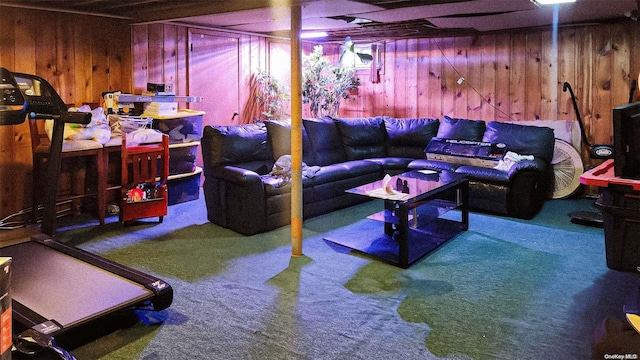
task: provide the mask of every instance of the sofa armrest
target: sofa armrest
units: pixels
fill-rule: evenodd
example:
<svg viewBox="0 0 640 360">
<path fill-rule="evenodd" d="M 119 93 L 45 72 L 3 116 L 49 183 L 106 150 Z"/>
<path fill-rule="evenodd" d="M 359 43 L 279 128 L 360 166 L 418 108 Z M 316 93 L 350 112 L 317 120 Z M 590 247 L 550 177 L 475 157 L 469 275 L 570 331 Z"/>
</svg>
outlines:
<svg viewBox="0 0 640 360">
<path fill-rule="evenodd" d="M 508 212 L 515 217 L 530 219 L 539 211 L 545 200 L 553 189 L 553 171 L 551 166 L 541 159 L 537 159 L 520 161 L 509 170 L 509 177 L 511 184 L 511 190 L 508 197 L 507 204 Z"/>
<path fill-rule="evenodd" d="M 250 170 L 232 166 L 221 166 L 212 168 L 205 168 L 205 180 L 203 186 L 208 220 L 215 224 L 222 226 L 245 235 L 251 235 L 263 231 L 267 222 L 265 193 L 263 184 L 259 174 Z"/>
<path fill-rule="evenodd" d="M 251 186 L 251 184 L 261 183 L 260 175 L 253 171 L 238 167 L 232 166 L 219 166 L 217 167 L 209 168 L 205 168 L 204 171 L 205 177 L 211 176 L 218 179 L 229 182 L 234 183 L 245 186 Z"/>
<path fill-rule="evenodd" d="M 547 196 L 549 189 L 553 187 L 553 179 L 550 165 L 539 159 L 521 161 L 515 164 L 506 172 L 498 169 L 464 165 L 457 168 L 455 172 L 466 174 L 472 183 L 472 187 L 477 186 L 483 188 L 485 193 L 490 193 L 494 191 L 496 196 L 503 190 L 505 197 L 504 210 L 506 214 L 520 218 L 530 218 L 538 212 Z"/>
<path fill-rule="evenodd" d="M 538 158 L 534 158 L 533 160 L 523 160 L 516 163 L 508 170 L 509 175 L 508 175 L 510 179 L 518 174 L 518 173 L 526 171 L 533 171 L 544 172 L 548 169 L 549 165 L 542 160 Z"/>
<path fill-rule="evenodd" d="M 471 178 L 476 180 L 499 184 L 505 184 L 513 182 L 513 180 L 522 175 L 529 177 L 530 176 L 537 178 L 546 172 L 549 167 L 545 162 L 539 159 L 532 160 L 524 160 L 516 163 L 507 171 L 491 168 L 469 165 L 461 165 L 454 170 L 458 173 L 465 174 Z"/>
</svg>

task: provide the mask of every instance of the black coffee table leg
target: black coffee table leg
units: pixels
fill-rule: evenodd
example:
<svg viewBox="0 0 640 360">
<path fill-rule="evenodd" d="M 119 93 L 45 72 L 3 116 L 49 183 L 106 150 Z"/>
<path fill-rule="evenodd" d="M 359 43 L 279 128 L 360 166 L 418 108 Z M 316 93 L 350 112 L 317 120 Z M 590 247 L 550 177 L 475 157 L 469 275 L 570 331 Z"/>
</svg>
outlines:
<svg viewBox="0 0 640 360">
<path fill-rule="evenodd" d="M 403 268 L 407 268 L 409 265 L 409 230 L 408 215 L 409 209 L 405 206 L 400 205 L 396 214 L 399 222 L 398 227 L 398 233 L 396 239 L 399 248 L 398 259 L 398 265 Z"/>
<path fill-rule="evenodd" d="M 463 225 L 463 229 L 464 231 L 468 230 L 469 224 L 469 184 L 466 180 L 457 190 L 457 202 L 460 206 L 461 214 L 461 221 Z"/>
<path fill-rule="evenodd" d="M 391 237 L 392 237 L 395 229 L 392 219 L 388 219 L 388 221 L 385 220 L 384 229 L 385 234 Z M 387 215 L 391 217 L 394 213 L 394 211 L 395 205 L 393 201 L 385 200 L 384 205 Z"/>
</svg>

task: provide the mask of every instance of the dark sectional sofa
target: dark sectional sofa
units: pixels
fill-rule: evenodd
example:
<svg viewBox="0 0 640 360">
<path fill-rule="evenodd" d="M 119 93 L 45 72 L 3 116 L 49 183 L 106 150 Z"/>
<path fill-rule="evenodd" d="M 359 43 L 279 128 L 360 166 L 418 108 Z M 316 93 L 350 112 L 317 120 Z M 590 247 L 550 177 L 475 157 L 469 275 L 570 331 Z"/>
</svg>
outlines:
<svg viewBox="0 0 640 360">
<path fill-rule="evenodd" d="M 441 120 L 426 118 L 405 119 L 381 116 L 366 118 L 337 118 L 303 119 L 303 162 L 316 170 L 311 176 L 303 176 L 303 217 L 308 218 L 367 201 L 366 197 L 345 193 L 347 189 L 380 179 L 386 174 L 393 175 L 414 169 L 448 170 L 466 174 L 470 181 L 470 205 L 472 209 L 522 218 L 530 218 L 537 213 L 552 190 L 553 182 L 552 161 L 555 141 L 553 130 L 546 127 L 527 126 L 493 121 L 489 122 L 445 117 Z M 280 178 L 268 175 L 277 159 L 290 153 L 291 127 L 289 121 L 268 121 L 264 123 L 232 126 L 205 126 L 201 140 L 205 179 L 203 187 L 209 221 L 242 234 L 249 235 L 273 229 L 290 223 L 290 186 Z M 519 161 L 507 171 L 484 167 L 426 159 L 425 148 L 433 137 L 505 144 L 508 150 L 524 155 L 533 155 L 533 160 Z"/>
</svg>

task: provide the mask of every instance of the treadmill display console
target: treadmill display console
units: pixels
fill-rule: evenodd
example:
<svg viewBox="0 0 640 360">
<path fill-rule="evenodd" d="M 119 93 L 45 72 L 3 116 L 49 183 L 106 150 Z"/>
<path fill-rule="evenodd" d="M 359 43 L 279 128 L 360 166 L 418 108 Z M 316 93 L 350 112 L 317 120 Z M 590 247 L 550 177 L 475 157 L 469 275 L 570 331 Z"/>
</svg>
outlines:
<svg viewBox="0 0 640 360">
<path fill-rule="evenodd" d="M 26 102 L 24 97 L 20 90 L 16 81 L 11 72 L 4 68 L 0 68 L 0 90 L 2 93 L 2 97 L 0 100 L 0 125 L 14 125 L 24 122 L 26 114 Z"/>
</svg>

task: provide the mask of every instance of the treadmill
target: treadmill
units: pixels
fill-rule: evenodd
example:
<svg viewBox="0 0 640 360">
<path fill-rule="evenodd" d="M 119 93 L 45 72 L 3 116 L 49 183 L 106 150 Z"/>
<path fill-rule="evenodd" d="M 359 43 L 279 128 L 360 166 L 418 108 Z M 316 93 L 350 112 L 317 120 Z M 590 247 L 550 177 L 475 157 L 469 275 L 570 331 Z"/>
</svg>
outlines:
<svg viewBox="0 0 640 360">
<path fill-rule="evenodd" d="M 66 360 L 74 358 L 58 345 L 65 342 L 73 343 L 70 337 L 80 334 L 85 335 L 90 328 L 105 326 L 101 321 L 112 321 L 125 312 L 137 309 L 159 311 L 169 307 L 173 299 L 173 289 L 165 281 L 56 240 L 56 195 L 58 188 L 64 127 L 66 123 L 88 124 L 91 119 L 91 113 L 69 112 L 59 95 L 46 80 L 38 76 L 12 72 L 0 67 L 0 90 L 3 96 L 0 100 L 0 125 L 11 125 L 23 123 L 25 118 L 54 120 L 49 159 L 46 169 L 48 182 L 45 186 L 43 218 L 40 230 L 34 235 L 0 244 L 0 256 L 12 258 L 12 274 L 10 293 L 12 305 L 14 348 L 23 353 L 31 354 L 45 348 L 51 348 Z"/>
</svg>

